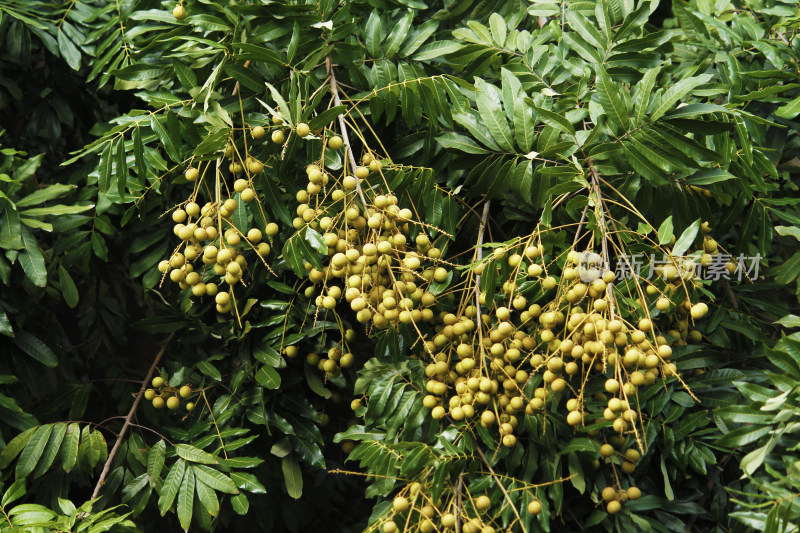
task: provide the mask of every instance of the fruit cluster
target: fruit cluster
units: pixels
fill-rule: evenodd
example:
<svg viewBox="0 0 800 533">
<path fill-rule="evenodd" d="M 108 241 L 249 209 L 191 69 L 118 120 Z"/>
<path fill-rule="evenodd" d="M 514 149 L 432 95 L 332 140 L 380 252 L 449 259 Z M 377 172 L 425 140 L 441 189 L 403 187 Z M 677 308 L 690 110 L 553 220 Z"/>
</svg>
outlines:
<svg viewBox="0 0 800 533">
<path fill-rule="evenodd" d="M 165 379 L 159 375 L 153 378 L 151 383 L 152 387 L 145 390 L 144 395 L 145 399 L 151 402 L 154 408 L 161 409 L 165 406 L 170 410 L 177 410 L 181 404 L 181 399 L 188 399 L 197 392 L 188 384 L 182 386 L 178 388 L 170 387 Z M 187 402 L 184 407 L 188 411 L 192 411 L 196 405 L 192 402 Z"/>
</svg>

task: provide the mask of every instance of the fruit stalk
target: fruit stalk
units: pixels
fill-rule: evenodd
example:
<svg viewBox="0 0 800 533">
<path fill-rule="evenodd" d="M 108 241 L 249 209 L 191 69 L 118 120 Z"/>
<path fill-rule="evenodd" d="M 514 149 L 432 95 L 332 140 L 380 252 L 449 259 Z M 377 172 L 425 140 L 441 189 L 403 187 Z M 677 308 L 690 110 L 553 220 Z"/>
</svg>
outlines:
<svg viewBox="0 0 800 533">
<path fill-rule="evenodd" d="M 163 356 L 169 343 L 175 335 L 173 331 L 168 337 L 157 354 L 152 363 L 129 412 L 125 419 L 123 426 L 111 451 L 109 454 L 91 497 L 91 500 L 96 499 L 109 471 L 113 460 L 131 423 L 131 421 L 140 403 L 146 389 L 150 383 L 156 368 Z"/>
<path fill-rule="evenodd" d="M 345 150 L 349 160 L 352 173 L 358 166 L 354 156 L 349 138 L 348 131 L 345 123 L 343 114 L 339 114 L 337 117 Z M 338 84 L 335 75 L 331 58 L 327 56 L 325 62 L 327 72 L 329 76 L 331 92 L 334 100 L 334 105 L 338 106 L 342 105 L 338 90 Z M 359 178 L 356 178 L 356 189 L 366 213 L 368 209 L 368 204 L 362 190 Z"/>
</svg>

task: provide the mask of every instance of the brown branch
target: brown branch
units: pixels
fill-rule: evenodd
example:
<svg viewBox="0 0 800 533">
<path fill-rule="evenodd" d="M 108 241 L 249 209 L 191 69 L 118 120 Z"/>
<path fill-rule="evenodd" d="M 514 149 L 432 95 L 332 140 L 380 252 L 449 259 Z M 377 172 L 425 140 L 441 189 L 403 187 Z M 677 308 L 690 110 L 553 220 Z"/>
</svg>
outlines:
<svg viewBox="0 0 800 533">
<path fill-rule="evenodd" d="M 361 180 L 355 174 L 355 170 L 358 166 L 355 159 L 351 145 L 346 124 L 344 119 L 344 115 L 340 113 L 337 117 L 341 132 L 343 143 L 351 166 L 351 170 L 356 180 L 356 189 L 363 205 L 365 210 L 365 215 L 367 214 L 368 204 L 361 188 Z M 325 61 L 326 68 L 330 81 L 331 92 L 334 100 L 334 105 L 338 106 L 342 105 L 338 89 L 338 84 L 335 75 L 331 58 L 327 57 Z"/>
<path fill-rule="evenodd" d="M 494 471 L 480 447 L 476 447 L 476 450 L 489 471 L 491 475 L 500 488 L 506 499 L 509 505 L 512 509 L 522 529 L 523 533 L 528 533 L 518 511 L 506 489 Z"/>
<path fill-rule="evenodd" d="M 482 261 L 482 248 L 485 228 L 487 223 L 490 205 L 491 200 L 486 199 L 483 210 L 480 223 L 476 248 L 476 263 Z M 476 327 L 480 329 L 480 304 L 480 274 L 476 274 L 475 279 L 476 316 Z"/>
<path fill-rule="evenodd" d="M 119 448 L 128 429 L 131 425 L 131 421 L 151 380 L 156 368 L 163 356 L 169 343 L 175 335 L 173 331 L 168 337 L 159 351 L 150 367 L 137 395 L 114 445 L 104 465 L 103 469 L 92 494 L 91 500 L 96 499 L 105 480 L 109 472 L 111 464 Z"/>
</svg>

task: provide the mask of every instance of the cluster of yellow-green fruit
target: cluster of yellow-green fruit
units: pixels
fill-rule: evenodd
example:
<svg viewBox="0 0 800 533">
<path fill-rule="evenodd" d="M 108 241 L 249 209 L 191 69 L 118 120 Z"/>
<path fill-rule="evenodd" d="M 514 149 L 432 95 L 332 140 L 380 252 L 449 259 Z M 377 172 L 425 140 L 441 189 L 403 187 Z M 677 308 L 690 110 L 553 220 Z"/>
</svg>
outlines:
<svg viewBox="0 0 800 533">
<path fill-rule="evenodd" d="M 151 383 L 152 387 L 145 390 L 144 395 L 145 399 L 151 402 L 154 408 L 159 409 L 166 407 L 173 411 L 178 409 L 181 404 L 181 399 L 189 399 L 195 392 L 190 385 L 186 384 L 178 388 L 170 387 L 165 379 L 159 375 L 153 378 Z M 196 405 L 192 402 L 186 402 L 185 407 L 186 411 L 192 411 Z"/>
</svg>

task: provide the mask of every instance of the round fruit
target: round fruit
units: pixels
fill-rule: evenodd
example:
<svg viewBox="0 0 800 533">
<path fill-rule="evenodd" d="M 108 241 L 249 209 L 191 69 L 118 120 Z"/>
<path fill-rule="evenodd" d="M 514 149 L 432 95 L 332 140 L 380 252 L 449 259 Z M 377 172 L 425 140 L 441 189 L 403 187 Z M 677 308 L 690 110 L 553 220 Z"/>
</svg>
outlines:
<svg viewBox="0 0 800 533">
<path fill-rule="evenodd" d="M 285 140 L 285 136 L 283 131 L 281 130 L 274 130 L 271 136 L 272 141 L 277 144 L 283 144 Z"/>
<path fill-rule="evenodd" d="M 330 138 L 328 142 L 328 147 L 332 149 L 333 150 L 339 150 L 343 145 L 343 141 L 341 137 L 337 135 Z"/>
<path fill-rule="evenodd" d="M 603 500 L 609 502 L 617 498 L 617 491 L 614 487 L 606 486 L 602 491 L 601 495 Z"/>
<path fill-rule="evenodd" d="M 185 177 L 187 181 L 192 182 L 196 181 L 199 177 L 199 170 L 195 168 L 191 167 L 185 171 Z"/>
<path fill-rule="evenodd" d="M 187 14 L 186 10 L 183 6 L 179 4 L 174 8 L 172 13 L 175 19 L 179 20 L 183 20 L 186 16 Z"/>
<path fill-rule="evenodd" d="M 154 408 L 159 409 L 163 408 L 165 404 L 164 400 L 160 396 L 156 396 L 152 401 L 152 404 Z"/>
<path fill-rule="evenodd" d="M 193 402 L 190 402 L 186 404 L 186 409 L 187 411 L 191 411 L 194 409 L 195 405 Z"/>
<path fill-rule="evenodd" d="M 155 388 L 161 388 L 163 385 L 165 381 L 162 377 L 158 376 L 152 379 L 152 386 Z"/>
<path fill-rule="evenodd" d="M 408 499 L 401 496 L 399 496 L 394 499 L 393 504 L 394 509 L 398 512 L 404 512 L 408 509 L 410 505 Z"/>
<path fill-rule="evenodd" d="M 634 500 L 636 500 L 640 498 L 642 494 L 641 490 L 637 487 L 633 486 L 627 489 L 627 494 L 629 499 Z"/>
<path fill-rule="evenodd" d="M 610 514 L 615 514 L 621 511 L 621 506 L 620 502 L 615 500 L 616 501 L 612 501 L 608 502 L 607 507 L 607 512 Z"/>
<path fill-rule="evenodd" d="M 456 522 L 456 518 L 454 514 L 450 513 L 446 513 L 442 515 L 441 520 L 442 526 L 446 528 L 450 528 L 454 527 Z"/>
<path fill-rule="evenodd" d="M 485 495 L 482 495 L 475 499 L 475 506 L 480 510 L 484 511 L 488 509 L 491 505 L 491 501 L 489 497 Z"/>
<path fill-rule="evenodd" d="M 614 453 L 614 447 L 609 444 L 603 444 L 600 448 L 600 455 L 605 458 L 611 457 Z"/>
<path fill-rule="evenodd" d="M 180 388 L 179 393 L 182 398 L 188 398 L 192 393 L 192 389 L 189 385 L 185 385 Z"/>
<path fill-rule="evenodd" d="M 265 134 L 265 130 L 262 126 L 257 126 L 252 129 L 251 133 L 253 138 L 258 139 L 263 138 Z"/>
<path fill-rule="evenodd" d="M 390 520 L 386 522 L 385 522 L 382 529 L 384 533 L 396 533 L 398 529 L 396 524 L 394 521 Z"/>
<path fill-rule="evenodd" d="M 303 138 L 309 135 L 310 134 L 310 130 L 309 126 L 305 123 L 298 123 L 295 129 L 297 135 Z"/>
<path fill-rule="evenodd" d="M 527 510 L 530 514 L 535 515 L 537 515 L 541 513 L 542 509 L 542 505 L 540 501 L 538 500 L 533 500 L 528 504 L 527 509 Z"/>
<path fill-rule="evenodd" d="M 149 401 L 151 401 L 155 398 L 156 394 L 155 390 L 151 389 L 147 389 L 144 394 L 145 399 Z"/>
<path fill-rule="evenodd" d="M 180 405 L 180 401 L 178 397 L 176 396 L 172 396 L 167 399 L 166 404 L 169 410 L 177 410 Z"/>
</svg>

